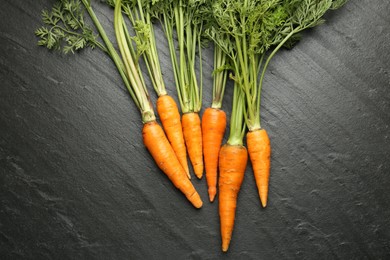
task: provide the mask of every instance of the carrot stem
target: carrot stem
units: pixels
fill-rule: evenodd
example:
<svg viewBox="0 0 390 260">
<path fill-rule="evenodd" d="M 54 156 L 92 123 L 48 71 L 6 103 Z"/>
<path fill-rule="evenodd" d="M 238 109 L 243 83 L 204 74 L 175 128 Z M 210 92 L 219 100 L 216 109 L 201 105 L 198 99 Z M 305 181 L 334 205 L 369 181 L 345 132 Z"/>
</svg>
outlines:
<svg viewBox="0 0 390 260">
<path fill-rule="evenodd" d="M 126 71 L 134 92 L 136 100 L 138 100 L 142 116 L 142 120 L 144 123 L 155 120 L 154 112 L 150 102 L 148 94 L 142 78 L 142 75 L 134 60 L 134 58 L 131 53 L 129 45 L 126 39 L 126 35 L 125 30 L 123 24 L 123 18 L 121 10 L 121 0 L 116 0 L 116 3 L 114 17 L 114 23 L 115 31 L 117 38 L 119 48 L 122 55 Z"/>
</svg>

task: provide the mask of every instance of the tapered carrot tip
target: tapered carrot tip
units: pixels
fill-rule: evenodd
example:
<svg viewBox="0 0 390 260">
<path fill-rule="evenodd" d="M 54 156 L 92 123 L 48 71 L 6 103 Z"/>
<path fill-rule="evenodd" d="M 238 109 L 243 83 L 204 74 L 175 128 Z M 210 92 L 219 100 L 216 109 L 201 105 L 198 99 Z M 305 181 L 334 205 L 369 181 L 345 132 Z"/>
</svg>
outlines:
<svg viewBox="0 0 390 260">
<path fill-rule="evenodd" d="M 191 176 L 188 168 L 186 169 L 185 170 L 186 174 L 189 179 L 191 179 Z"/>
<path fill-rule="evenodd" d="M 248 132 L 247 137 L 247 142 L 249 155 L 251 160 L 254 174 L 262 207 L 266 207 L 267 204 L 268 190 L 270 174 L 270 165 L 271 147 L 269 138 L 267 132 L 263 129 L 259 129 Z"/>
<path fill-rule="evenodd" d="M 223 252 L 227 252 L 229 247 L 229 242 L 231 241 L 223 241 L 222 246 L 222 250 Z"/>
<path fill-rule="evenodd" d="M 192 196 L 187 199 L 192 203 L 194 207 L 199 209 L 200 208 L 203 206 L 203 203 L 201 199 L 199 194 L 196 191 Z"/>
<path fill-rule="evenodd" d="M 216 194 L 216 187 L 209 187 L 208 191 L 209 195 L 209 198 L 210 202 L 213 202 L 215 198 Z"/>
<path fill-rule="evenodd" d="M 202 178 L 203 174 L 203 164 L 201 165 L 195 165 L 194 168 L 194 172 L 197 178 L 200 179 Z"/>
<path fill-rule="evenodd" d="M 268 190 L 268 186 L 260 186 L 259 189 L 259 194 L 262 206 L 264 209 L 267 205 Z"/>
</svg>

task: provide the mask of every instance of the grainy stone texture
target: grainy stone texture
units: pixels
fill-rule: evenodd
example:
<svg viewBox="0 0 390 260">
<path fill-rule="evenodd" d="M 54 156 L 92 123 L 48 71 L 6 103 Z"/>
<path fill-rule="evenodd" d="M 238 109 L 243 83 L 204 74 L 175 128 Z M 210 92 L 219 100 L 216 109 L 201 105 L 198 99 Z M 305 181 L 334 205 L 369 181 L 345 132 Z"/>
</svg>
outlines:
<svg viewBox="0 0 390 260">
<path fill-rule="evenodd" d="M 229 252 L 225 255 L 221 254 L 217 203 L 209 204 L 205 180 L 192 180 L 205 202 L 202 210 L 195 210 L 158 169 L 142 144 L 140 117 L 110 59 L 99 51 L 86 50 L 77 55 L 64 56 L 37 46 L 33 31 L 40 26 L 40 9 L 51 6 L 55 1 L 2 0 L 0 17 L 0 259 L 197 259 L 390 259 L 390 205 L 389 200 L 390 174 L 390 2 L 378 0 L 351 1 L 342 9 L 327 15 L 327 23 L 304 33 L 303 40 L 291 51 L 283 50 L 274 58 L 266 75 L 262 100 L 262 126 L 268 130 L 272 144 L 272 171 L 268 209 L 261 209 L 249 164 L 238 202 L 236 224 Z M 157 28 L 160 56 L 168 89 L 173 95 L 175 90 L 167 46 L 161 30 Z M 204 107 L 211 103 L 212 50 L 207 48 L 204 52 Z M 112 10 L 97 1 L 91 1 L 109 35 L 113 37 Z M 225 110 L 230 110 L 232 91 L 228 88 L 224 102 Z"/>
</svg>

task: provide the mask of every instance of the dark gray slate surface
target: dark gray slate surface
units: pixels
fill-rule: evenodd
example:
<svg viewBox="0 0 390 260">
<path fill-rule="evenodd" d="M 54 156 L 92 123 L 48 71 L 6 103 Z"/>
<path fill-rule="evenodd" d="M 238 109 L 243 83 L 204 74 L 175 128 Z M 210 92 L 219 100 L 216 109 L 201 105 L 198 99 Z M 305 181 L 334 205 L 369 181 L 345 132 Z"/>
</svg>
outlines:
<svg viewBox="0 0 390 260">
<path fill-rule="evenodd" d="M 389 200 L 390 174 L 390 2 L 379 0 L 351 1 L 342 9 L 327 15 L 327 23 L 304 34 L 304 39 L 291 51 L 281 51 L 273 60 L 265 80 L 262 111 L 263 125 L 269 132 L 273 146 L 269 207 L 261 210 L 249 164 L 239 198 L 235 230 L 229 252 L 225 255 L 220 252 L 219 222 L 216 203 L 208 204 L 205 180 L 193 180 L 205 203 L 201 210 L 195 210 L 156 167 L 142 144 L 140 118 L 110 59 L 100 52 L 88 50 L 76 55 L 64 56 L 36 46 L 36 38 L 32 32 L 40 25 L 40 13 L 42 8 L 51 6 L 54 0 L 2 0 L 0 15 L 0 259 L 32 258 L 39 259 L 302 259 L 390 259 L 390 205 Z M 167 49 L 162 33 L 158 30 L 163 68 L 169 90 L 174 94 L 174 87 Z M 112 37 L 112 10 L 93 0 L 96 11 Z M 204 106 L 210 104 L 211 76 L 205 73 Z M 212 52 L 209 48 L 204 55 L 205 72 L 211 71 Z M 224 105 L 230 109 L 232 91 L 228 89 Z"/>
</svg>

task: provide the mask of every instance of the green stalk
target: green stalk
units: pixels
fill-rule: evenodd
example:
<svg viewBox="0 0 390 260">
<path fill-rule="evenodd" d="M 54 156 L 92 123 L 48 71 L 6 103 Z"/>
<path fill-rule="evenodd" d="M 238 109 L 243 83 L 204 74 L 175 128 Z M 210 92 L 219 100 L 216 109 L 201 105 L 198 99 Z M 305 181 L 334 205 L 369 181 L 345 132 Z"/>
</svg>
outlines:
<svg viewBox="0 0 390 260">
<path fill-rule="evenodd" d="M 200 88 L 196 87 L 196 90 L 200 89 L 199 90 L 199 94 L 197 90 L 196 101 L 197 99 L 196 104 L 194 108 L 194 112 L 198 112 L 200 111 L 202 106 L 203 86 L 203 75 L 202 56 L 201 36 L 201 35 L 202 34 L 198 33 L 198 38 L 197 36 L 198 41 L 197 43 L 198 47 L 199 59 L 199 66 L 200 84 Z M 195 78 L 195 83 L 197 83 L 196 78 L 195 70 L 195 66 L 193 67 Z M 203 26 L 201 24 L 199 31 L 200 32 L 202 32 L 202 30 Z M 195 59 L 195 54 L 194 56 L 194 61 Z"/>
<path fill-rule="evenodd" d="M 133 59 L 135 63 L 135 65 L 140 75 L 140 79 L 145 92 L 147 92 L 146 85 L 144 81 L 144 79 L 141 74 L 142 74 L 141 70 L 137 57 L 136 51 L 133 46 L 133 42 L 129 33 L 127 29 L 127 27 L 124 21 L 122 19 L 122 24 L 125 37 L 127 44 L 129 47 L 129 49 L 131 56 Z"/>
<path fill-rule="evenodd" d="M 248 77 L 250 77 L 250 73 L 247 67 L 247 60 L 246 62 L 247 57 L 246 40 L 245 41 L 246 36 L 245 29 L 244 24 L 245 26 L 245 18 L 241 17 L 242 34 L 235 34 L 234 39 L 235 37 L 235 42 L 237 47 L 238 61 L 235 72 L 237 77 L 240 82 L 240 86 L 242 86 L 245 93 L 245 95 L 248 105 L 252 104 L 251 103 L 251 86 Z M 249 107 L 247 111 L 248 119 L 246 119 L 250 122 L 256 120 L 255 112 Z M 231 22 L 234 25 L 234 17 L 230 16 Z M 247 3 L 245 0 L 245 5 Z"/>
<path fill-rule="evenodd" d="M 245 95 L 241 87 L 236 82 L 234 88 L 233 101 L 232 110 L 230 122 L 230 130 L 229 137 L 227 143 L 230 145 L 243 145 L 243 140 L 245 133 L 246 126 L 244 120 L 245 100 Z"/>
<path fill-rule="evenodd" d="M 262 70 L 258 85 L 257 100 L 256 107 L 256 114 L 259 116 L 256 116 L 257 120 L 256 121 L 258 122 L 249 122 L 248 128 L 251 131 L 262 128 L 261 127 L 260 113 L 261 97 L 261 92 L 263 84 L 264 76 L 270 61 L 281 47 L 287 42 L 287 40 L 291 38 L 291 36 L 298 32 L 299 32 L 299 27 L 290 32 L 284 39 L 284 40 L 279 43 L 273 50 L 269 56 L 268 56 L 262 69 Z M 262 62 L 264 55 L 263 57 L 262 55 L 261 60 Z"/>
<path fill-rule="evenodd" d="M 177 90 L 179 102 L 182 108 L 183 108 L 184 104 L 184 102 L 182 98 L 181 90 L 180 86 L 181 86 L 180 82 L 179 73 L 178 74 L 179 69 L 179 65 L 178 65 L 176 52 L 173 40 L 173 24 L 172 20 L 170 20 L 167 14 L 168 13 L 163 13 L 163 26 L 169 48 L 171 61 L 173 68 L 174 75 L 176 88 Z"/>
<path fill-rule="evenodd" d="M 107 52 L 113 61 L 116 66 L 121 77 L 126 87 L 135 103 L 139 110 L 141 108 L 139 101 L 136 98 L 135 94 L 130 84 L 130 82 L 127 76 L 125 71 L 125 67 L 120 57 L 114 48 L 105 31 L 95 14 L 88 0 L 82 0 L 82 2 L 96 27 L 106 47 Z"/>
<path fill-rule="evenodd" d="M 150 64 L 151 64 L 152 70 L 152 74 L 155 77 L 151 77 L 155 83 L 154 85 L 158 96 L 166 95 L 167 94 L 165 85 L 162 74 L 157 47 L 154 30 L 153 24 L 152 24 L 150 15 L 148 12 L 146 15 L 146 22 L 151 25 L 150 26 L 151 33 L 150 42 L 150 49 L 146 56 L 148 61 L 145 63 Z"/>
<path fill-rule="evenodd" d="M 142 79 L 141 80 L 142 75 L 138 69 L 133 59 L 126 37 L 123 24 L 123 20 L 121 8 L 121 0 L 117 0 L 116 3 L 114 15 L 114 23 L 115 31 L 119 48 L 123 58 L 126 70 L 129 76 L 135 96 L 139 103 L 142 117 L 143 124 L 155 120 L 154 112 L 149 100 L 147 92 Z"/>
<path fill-rule="evenodd" d="M 143 54 L 144 59 L 154 88 L 158 96 L 166 95 L 167 94 L 163 78 L 159 60 L 155 38 L 154 30 L 153 27 L 150 16 L 150 13 L 143 11 L 142 1 L 138 0 L 138 9 L 136 6 L 133 11 L 136 15 L 136 19 L 143 22 L 145 24 L 149 25 L 150 30 L 150 34 L 147 40 L 148 49 Z M 133 27 L 136 21 L 132 20 Z"/>
<path fill-rule="evenodd" d="M 222 107 L 222 103 L 226 84 L 227 78 L 227 69 L 224 68 L 222 71 L 214 71 L 213 76 L 213 98 L 211 107 L 216 109 L 220 109 Z M 219 46 L 215 44 L 214 47 L 214 69 L 217 70 L 226 65 L 226 61 L 227 55 L 223 52 Z"/>
<path fill-rule="evenodd" d="M 177 32 L 179 52 L 179 72 L 180 84 L 179 86 L 183 101 L 182 112 L 185 113 L 190 112 L 190 103 L 188 91 L 190 86 L 189 86 L 187 69 L 185 50 L 184 23 L 185 25 L 182 3 L 182 1 L 180 0 L 179 5 L 174 7 L 175 15 L 176 32 Z"/>
<path fill-rule="evenodd" d="M 202 101 L 202 82 L 198 82 L 195 68 L 196 62 L 196 50 L 201 56 L 200 43 L 202 31 L 202 22 L 198 21 L 194 22 L 195 16 L 194 18 L 195 11 L 193 6 L 189 6 L 189 3 L 182 0 L 178 0 L 166 5 L 165 5 L 161 15 L 162 17 L 171 57 L 178 95 L 180 102 L 182 113 L 195 112 L 200 112 Z M 176 29 L 177 37 L 177 45 L 173 40 L 173 30 Z M 202 73 L 202 67 L 200 63 L 200 73 Z M 202 75 L 200 75 L 200 80 L 203 80 Z"/>
<path fill-rule="evenodd" d="M 135 36 L 131 37 L 126 25 L 124 21 L 123 23 L 125 36 L 132 56 L 138 70 L 141 71 L 138 60 L 141 55 L 143 57 L 153 87 L 158 96 L 166 95 L 167 94 L 163 78 L 158 55 L 153 27 L 151 20 L 151 15 L 149 12 L 151 2 L 144 2 L 139 0 L 130 4 L 126 3 L 122 3 L 122 10 L 127 16 L 133 27 L 134 27 L 139 23 L 146 25 L 150 31 L 149 35 L 144 35 L 145 31 L 141 32 L 135 28 Z M 142 45 L 147 46 L 147 49 L 142 51 L 142 53 L 138 52 L 134 47 L 134 37 L 138 38 Z M 146 87 L 145 82 L 141 83 Z M 143 76 L 140 81 L 144 81 Z"/>
</svg>

